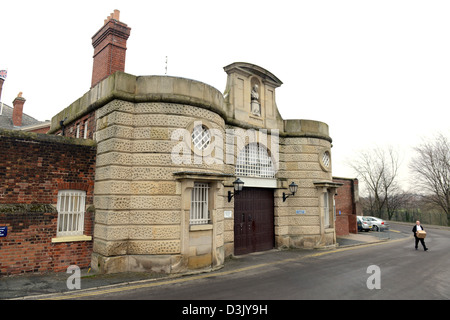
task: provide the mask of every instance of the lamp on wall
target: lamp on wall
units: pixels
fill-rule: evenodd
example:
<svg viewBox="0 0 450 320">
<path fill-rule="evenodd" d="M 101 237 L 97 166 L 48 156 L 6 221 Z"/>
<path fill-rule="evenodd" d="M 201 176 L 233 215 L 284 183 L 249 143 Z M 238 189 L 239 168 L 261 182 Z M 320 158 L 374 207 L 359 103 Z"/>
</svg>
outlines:
<svg viewBox="0 0 450 320">
<path fill-rule="evenodd" d="M 66 135 L 65 134 L 65 127 L 64 123 L 67 119 L 67 116 L 65 119 L 60 121 L 61 133 L 62 136 Z"/>
<path fill-rule="evenodd" d="M 239 194 L 240 191 L 242 191 L 244 183 L 243 181 L 238 178 L 233 182 L 234 193 L 233 193 L 230 191 L 228 191 L 228 202 L 230 202 L 233 196 Z"/>
<path fill-rule="evenodd" d="M 283 192 L 283 202 L 285 202 L 285 201 L 288 197 L 292 195 L 293 196 L 294 196 L 298 189 L 298 185 L 293 182 L 289 185 L 289 191 L 292 193 L 287 195 Z"/>
</svg>

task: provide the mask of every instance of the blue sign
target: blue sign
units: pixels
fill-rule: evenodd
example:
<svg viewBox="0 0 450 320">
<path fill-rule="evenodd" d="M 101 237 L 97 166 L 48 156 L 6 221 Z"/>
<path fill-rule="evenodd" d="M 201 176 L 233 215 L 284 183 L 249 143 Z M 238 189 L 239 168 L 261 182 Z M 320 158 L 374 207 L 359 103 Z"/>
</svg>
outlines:
<svg viewBox="0 0 450 320">
<path fill-rule="evenodd" d="M 0 229 L 0 237 L 6 237 L 7 235 L 7 226 L 1 226 Z"/>
<path fill-rule="evenodd" d="M 296 214 L 306 214 L 306 210 L 296 210 Z"/>
</svg>

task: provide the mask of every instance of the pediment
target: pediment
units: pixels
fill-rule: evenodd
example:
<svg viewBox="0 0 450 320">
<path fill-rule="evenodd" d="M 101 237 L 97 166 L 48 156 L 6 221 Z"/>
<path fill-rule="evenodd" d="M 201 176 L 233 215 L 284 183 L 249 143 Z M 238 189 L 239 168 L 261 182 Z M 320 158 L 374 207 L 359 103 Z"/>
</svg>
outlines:
<svg viewBox="0 0 450 320">
<path fill-rule="evenodd" d="M 267 70 L 257 65 L 244 62 L 236 62 L 224 67 L 225 72 L 228 74 L 235 72 L 239 72 L 248 76 L 255 75 L 265 82 L 272 85 L 275 89 L 283 84 L 283 82 L 277 78 L 274 74 Z"/>
</svg>

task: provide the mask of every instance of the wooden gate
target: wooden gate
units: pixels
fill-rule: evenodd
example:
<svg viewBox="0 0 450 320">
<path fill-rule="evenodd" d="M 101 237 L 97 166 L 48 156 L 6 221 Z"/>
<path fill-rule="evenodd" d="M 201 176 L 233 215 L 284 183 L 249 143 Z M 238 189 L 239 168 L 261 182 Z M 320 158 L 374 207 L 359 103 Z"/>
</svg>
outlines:
<svg viewBox="0 0 450 320">
<path fill-rule="evenodd" d="M 272 189 L 258 188 L 244 188 L 239 194 L 235 196 L 234 203 L 234 254 L 237 255 L 260 251 L 268 250 L 274 248 L 274 195 Z"/>
</svg>

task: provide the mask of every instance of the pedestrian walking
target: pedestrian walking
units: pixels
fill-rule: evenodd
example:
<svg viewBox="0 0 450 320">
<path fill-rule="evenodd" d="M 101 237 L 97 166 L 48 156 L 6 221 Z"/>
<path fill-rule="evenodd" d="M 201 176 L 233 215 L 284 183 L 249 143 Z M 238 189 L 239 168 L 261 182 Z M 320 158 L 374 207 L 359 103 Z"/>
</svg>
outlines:
<svg viewBox="0 0 450 320">
<path fill-rule="evenodd" d="M 425 252 L 426 251 L 429 249 L 426 246 L 424 239 L 425 238 L 419 237 L 418 236 L 418 231 L 425 231 L 423 227 L 421 225 L 419 220 L 417 220 L 416 223 L 417 224 L 413 227 L 412 232 L 414 233 L 415 243 L 415 249 L 418 250 L 418 244 L 420 240 Z"/>
</svg>

